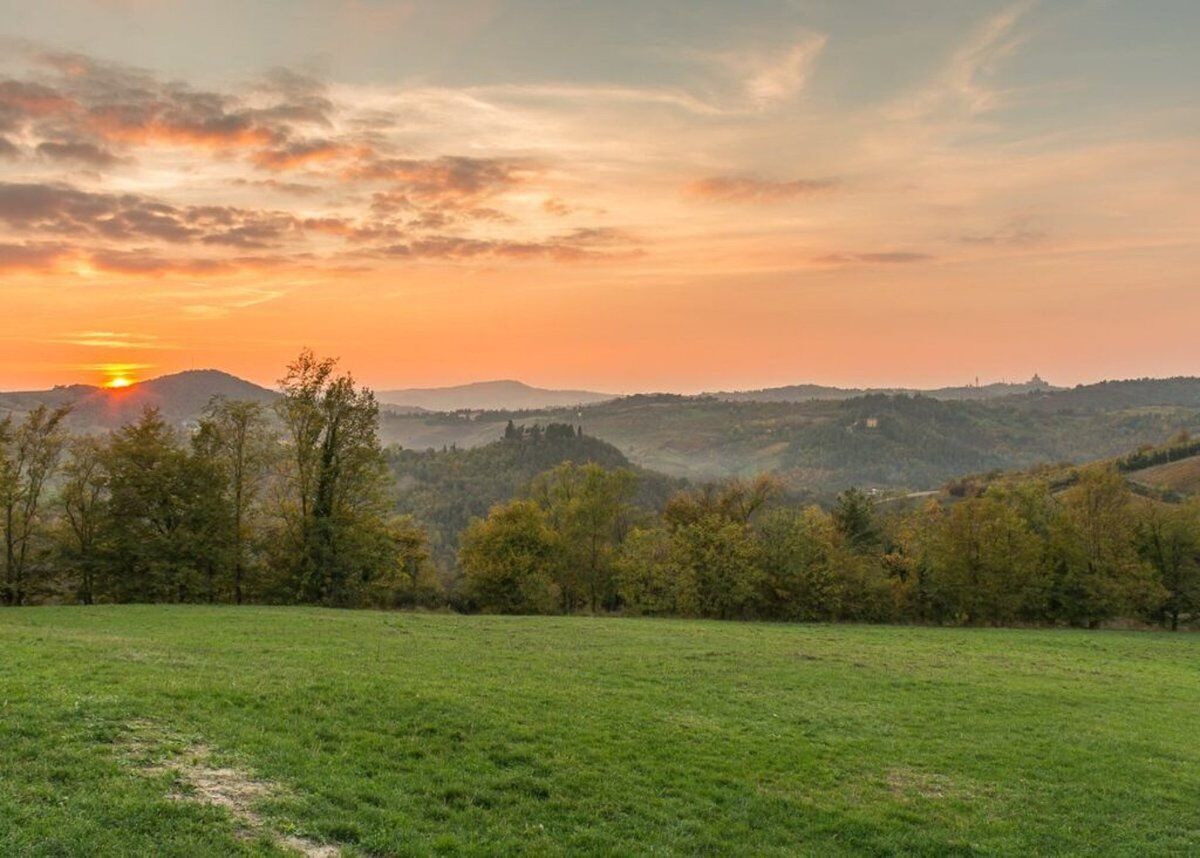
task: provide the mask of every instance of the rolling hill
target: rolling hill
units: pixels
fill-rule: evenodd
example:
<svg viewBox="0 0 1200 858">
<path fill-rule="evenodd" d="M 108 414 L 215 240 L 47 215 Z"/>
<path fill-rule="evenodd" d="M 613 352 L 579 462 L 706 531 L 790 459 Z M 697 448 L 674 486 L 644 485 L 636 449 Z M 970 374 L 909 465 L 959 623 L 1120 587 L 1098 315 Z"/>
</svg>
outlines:
<svg viewBox="0 0 1200 858">
<path fill-rule="evenodd" d="M 197 418 L 213 397 L 270 403 L 277 395 L 272 391 L 218 370 L 190 370 L 137 383 L 125 388 L 114 389 L 83 385 L 57 387 L 50 390 L 7 393 L 0 393 L 0 413 L 24 413 L 41 404 L 53 407 L 70 403 L 72 408 L 68 423 L 78 431 L 99 431 L 115 429 L 137 418 L 146 407 L 157 407 L 169 422 L 180 424 Z"/>
<path fill-rule="evenodd" d="M 378 391 L 376 395 L 381 403 L 386 405 L 414 407 L 430 411 L 450 412 L 460 410 L 530 410 L 565 407 L 595 403 L 613 399 L 614 395 L 582 390 L 556 390 L 536 388 L 515 380 L 498 380 L 472 383 L 459 386 Z"/>
<path fill-rule="evenodd" d="M 578 434 L 572 426 L 554 423 L 547 431 L 532 433 L 519 429 L 488 444 L 467 449 L 454 447 L 438 450 L 389 449 L 388 462 L 395 479 L 397 511 L 412 514 L 429 531 L 433 553 L 443 568 L 455 568 L 459 537 L 472 518 L 485 516 L 492 505 L 515 497 L 535 476 L 564 462 L 596 463 L 608 468 L 628 468 L 639 474 L 637 502 L 647 508 L 658 508 L 674 490 L 682 486 L 680 481 L 633 465 L 616 447 L 600 439 Z"/>
<path fill-rule="evenodd" d="M 1183 496 L 1190 496 L 1200 494 L 1200 455 L 1194 455 L 1189 457 L 1157 465 L 1130 473 L 1129 478 L 1132 482 L 1155 489 Z"/>
<path fill-rule="evenodd" d="M 586 433 L 610 442 L 636 464 L 674 476 L 703 480 L 775 472 L 793 489 L 832 492 L 851 485 L 886 488 L 931 489 L 962 473 L 1026 468 L 1041 462 L 1080 462 L 1119 456 L 1143 444 L 1160 444 L 1180 429 L 1200 430 L 1200 378 L 1114 382 L 1081 388 L 1035 392 L 978 401 L 940 400 L 924 396 L 874 394 L 847 399 L 798 402 L 729 401 L 710 396 L 638 395 L 584 407 L 530 413 L 490 412 L 475 414 L 390 416 L 383 421 L 386 439 L 407 447 L 473 446 L 499 437 L 509 418 L 531 423 L 567 422 L 582 426 Z"/>
<path fill-rule="evenodd" d="M 1054 391 L 1064 389 L 1052 386 L 1035 374 L 1028 382 L 1012 383 L 1003 382 L 928 389 L 908 388 L 845 388 L 808 384 L 801 384 L 747 391 L 719 392 L 711 394 L 715 398 L 733 401 L 783 402 L 802 402 L 812 400 L 840 400 L 875 394 L 921 396 L 942 400 L 986 400 L 1028 393 Z"/>
</svg>

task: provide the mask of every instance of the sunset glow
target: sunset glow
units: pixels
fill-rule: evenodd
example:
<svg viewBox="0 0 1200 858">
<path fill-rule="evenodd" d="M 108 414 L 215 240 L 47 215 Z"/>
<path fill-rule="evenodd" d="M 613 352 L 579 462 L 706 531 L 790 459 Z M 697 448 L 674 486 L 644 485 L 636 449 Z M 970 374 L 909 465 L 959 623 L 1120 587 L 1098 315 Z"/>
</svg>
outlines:
<svg viewBox="0 0 1200 858">
<path fill-rule="evenodd" d="M 1136 16 L 1135 4 L 923 1 L 851 4 L 734 3 L 583 4 L 520 2 L 301 4 L 282 21 L 271 4 L 44 3 L 7 8 L 8 41 L 0 58 L 0 274 L 6 305 L 0 346 L 3 388 L 78 382 L 78 367 L 118 360 L 147 366 L 141 376 L 215 366 L 268 385 L 302 344 L 339 356 L 363 381 L 379 387 L 449 384 L 494 377 L 611 391 L 741 388 L 798 382 L 931 385 L 1044 376 L 1057 383 L 1195 372 L 1195 327 L 1200 314 L 1200 111 L 1194 86 L 1200 5 L 1174 4 L 1169 14 Z"/>
</svg>

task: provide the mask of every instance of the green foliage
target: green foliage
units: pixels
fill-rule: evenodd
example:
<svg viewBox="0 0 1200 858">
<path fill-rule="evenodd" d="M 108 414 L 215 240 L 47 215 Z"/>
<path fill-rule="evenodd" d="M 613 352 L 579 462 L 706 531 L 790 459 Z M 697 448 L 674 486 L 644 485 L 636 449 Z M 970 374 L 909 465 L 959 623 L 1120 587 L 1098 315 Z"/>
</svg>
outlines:
<svg viewBox="0 0 1200 858">
<path fill-rule="evenodd" d="M 54 473 L 66 441 L 63 422 L 70 408 L 62 407 L 53 410 L 39 404 L 17 425 L 10 416 L 0 420 L 0 522 L 4 543 L 2 593 L 5 605 L 23 605 L 28 597 L 30 568 L 41 547 L 37 544 L 42 522 L 44 491 Z"/>
<path fill-rule="evenodd" d="M 534 478 L 527 493 L 543 510 L 560 548 L 554 575 L 564 611 L 570 612 L 586 604 L 594 614 L 602 608 L 610 610 L 616 606 L 616 597 L 613 561 L 615 550 L 631 525 L 634 511 L 631 505 L 637 486 L 637 475 L 626 469 L 607 470 L 594 462 L 582 465 L 566 462 Z"/>
<path fill-rule="evenodd" d="M 390 448 L 386 455 L 395 486 L 396 510 L 411 515 L 429 531 L 434 560 L 449 573 L 456 572 L 460 536 L 472 519 L 485 516 L 491 507 L 520 495 L 538 475 L 565 462 L 596 464 L 606 469 L 634 470 L 638 477 L 632 503 L 643 509 L 657 509 L 677 486 L 678 481 L 632 467 L 624 455 L 609 443 L 577 432 L 569 424 L 550 424 L 544 429 L 510 424 L 501 440 L 470 449 L 416 450 Z"/>
<path fill-rule="evenodd" d="M 113 433 L 106 455 L 109 532 L 105 540 L 111 552 L 105 587 L 116 601 L 214 601 L 217 595 L 216 571 L 223 563 L 227 546 L 223 538 L 223 509 L 219 500 L 220 478 L 210 461 L 191 454 L 155 409 L 147 409 L 139 421 Z"/>
<path fill-rule="evenodd" d="M 541 507 L 529 500 L 515 500 L 492 508 L 486 519 L 474 520 L 463 535 L 460 559 L 465 575 L 465 592 L 473 607 L 488 613 L 549 613 L 557 608 L 559 601 L 554 575 L 559 563 L 560 544 Z"/>
<path fill-rule="evenodd" d="M 276 406 L 288 442 L 287 471 L 290 496 L 284 507 L 290 544 L 276 559 L 285 565 L 300 600 L 335 605 L 355 605 L 362 588 L 370 588 L 375 577 L 387 573 L 393 564 L 387 549 L 391 543 L 386 532 L 387 498 L 386 470 L 378 438 L 379 410 L 371 390 L 357 388 L 351 375 L 335 375 L 335 360 L 318 358 L 306 349 L 289 367 L 280 384 L 282 395 Z"/>
</svg>

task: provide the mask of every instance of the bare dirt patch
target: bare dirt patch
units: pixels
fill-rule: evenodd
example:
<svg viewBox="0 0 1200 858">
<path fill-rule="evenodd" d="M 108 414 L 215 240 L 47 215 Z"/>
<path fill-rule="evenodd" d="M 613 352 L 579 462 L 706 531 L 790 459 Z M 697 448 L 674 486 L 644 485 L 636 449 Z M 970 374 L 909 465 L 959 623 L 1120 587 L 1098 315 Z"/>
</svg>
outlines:
<svg viewBox="0 0 1200 858">
<path fill-rule="evenodd" d="M 243 769 L 214 763 L 212 749 L 203 744 L 185 742 L 178 736 L 148 722 L 134 722 L 123 746 L 125 759 L 147 774 L 169 773 L 174 776 L 178 786 L 170 796 L 179 801 L 193 801 L 222 808 L 236 821 L 244 837 L 267 835 L 278 845 L 309 858 L 337 858 L 341 853 L 337 847 L 295 835 L 276 832 L 254 807 L 262 800 L 286 792 L 279 784 L 255 777 Z"/>
</svg>

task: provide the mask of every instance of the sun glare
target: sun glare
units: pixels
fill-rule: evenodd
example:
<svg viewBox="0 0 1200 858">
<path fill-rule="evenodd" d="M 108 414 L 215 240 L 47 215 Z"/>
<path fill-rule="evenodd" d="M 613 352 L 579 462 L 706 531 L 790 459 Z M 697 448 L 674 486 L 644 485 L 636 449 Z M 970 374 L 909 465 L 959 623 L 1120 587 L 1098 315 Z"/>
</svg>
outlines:
<svg viewBox="0 0 1200 858">
<path fill-rule="evenodd" d="M 110 389 L 119 389 L 131 386 L 133 383 L 132 379 L 122 375 L 110 378 L 103 386 Z"/>
</svg>

